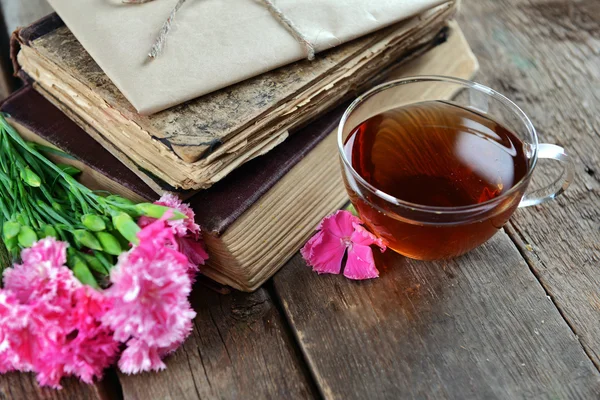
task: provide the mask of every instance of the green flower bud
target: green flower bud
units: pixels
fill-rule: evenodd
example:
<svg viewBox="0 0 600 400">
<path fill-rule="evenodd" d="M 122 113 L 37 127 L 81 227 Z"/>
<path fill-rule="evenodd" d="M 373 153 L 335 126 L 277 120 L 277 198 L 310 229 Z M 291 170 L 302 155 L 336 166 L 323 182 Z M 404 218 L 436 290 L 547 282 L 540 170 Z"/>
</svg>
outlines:
<svg viewBox="0 0 600 400">
<path fill-rule="evenodd" d="M 40 238 L 51 237 L 58 238 L 58 236 L 57 232 L 52 225 L 44 225 L 41 229 L 41 231 Z"/>
<path fill-rule="evenodd" d="M 97 289 L 100 288 L 98 284 L 83 258 L 77 255 L 73 255 L 75 256 L 70 257 L 71 261 L 69 264 L 72 270 L 75 277 L 82 283 Z"/>
<path fill-rule="evenodd" d="M 123 251 L 119 242 L 118 239 L 114 236 L 107 232 L 97 232 L 96 235 L 100 242 L 103 250 L 107 253 L 113 255 L 120 255 Z"/>
<path fill-rule="evenodd" d="M 82 171 L 77 168 L 73 166 L 65 164 L 56 164 L 62 171 L 72 176 L 74 176 L 80 173 Z"/>
<path fill-rule="evenodd" d="M 30 186 L 35 187 L 39 187 L 41 184 L 41 178 L 27 166 L 23 169 L 20 172 L 21 179 L 27 184 Z"/>
<path fill-rule="evenodd" d="M 21 226 L 22 225 L 17 222 L 13 221 L 8 221 L 3 224 L 2 231 L 4 240 L 10 239 L 18 236 Z"/>
<path fill-rule="evenodd" d="M 151 203 L 138 203 L 135 207 L 141 214 L 149 217 L 156 218 L 161 218 L 166 211 L 171 211 L 170 220 L 185 219 L 186 215 L 175 209 Z"/>
<path fill-rule="evenodd" d="M 25 219 L 22 214 L 18 213 L 15 216 L 16 221 L 21 225 L 21 226 L 26 225 Z"/>
<path fill-rule="evenodd" d="M 9 239 L 4 239 L 3 241 L 6 248 L 9 252 L 12 252 L 16 250 L 18 253 L 18 240 L 16 236 Z"/>
<path fill-rule="evenodd" d="M 86 214 L 81 217 L 82 224 L 92 231 L 98 232 L 106 229 L 106 225 L 104 220 L 100 216 L 93 214 Z"/>
<path fill-rule="evenodd" d="M 121 235 L 118 231 L 114 230 L 110 232 L 119 242 L 121 246 L 122 249 L 129 249 L 130 245 L 130 242 Z"/>
<path fill-rule="evenodd" d="M 21 226 L 18 236 L 18 243 L 21 247 L 25 248 L 30 247 L 38 240 L 37 234 L 35 232 L 31 227 L 27 226 Z"/>
<path fill-rule="evenodd" d="M 114 226 L 119 232 L 123 237 L 132 243 L 137 244 L 139 243 L 139 239 L 137 237 L 137 233 L 141 230 L 137 224 L 133 220 L 129 214 L 122 212 L 112 217 L 112 221 Z"/>
<path fill-rule="evenodd" d="M 90 232 L 82 229 L 79 229 L 72 232 L 74 236 L 76 241 L 81 245 L 94 250 L 102 250 L 102 246 L 96 237 Z"/>
<path fill-rule="evenodd" d="M 96 251 L 94 251 L 94 256 L 102 265 L 105 269 L 106 271 L 110 271 L 114 265 L 114 261 L 113 259 L 114 257 L 108 254 L 102 252 Z"/>
<path fill-rule="evenodd" d="M 105 267 L 100 260 L 93 255 L 82 253 L 80 255 L 85 261 L 92 270 L 103 275 L 108 275 L 109 272 Z"/>
</svg>

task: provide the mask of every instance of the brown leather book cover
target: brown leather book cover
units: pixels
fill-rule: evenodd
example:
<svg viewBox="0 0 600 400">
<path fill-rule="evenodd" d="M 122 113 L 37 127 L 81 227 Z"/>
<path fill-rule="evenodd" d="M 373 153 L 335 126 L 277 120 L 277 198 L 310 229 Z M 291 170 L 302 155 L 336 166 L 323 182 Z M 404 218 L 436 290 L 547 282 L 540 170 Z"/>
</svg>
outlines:
<svg viewBox="0 0 600 400">
<path fill-rule="evenodd" d="M 210 188 L 199 192 L 187 200 L 195 210 L 198 223 L 207 231 L 219 235 L 265 193 L 324 138 L 329 133 L 334 129 L 347 105 L 342 105 L 308 126 L 299 130 L 281 145 L 272 151 L 247 163 Z M 1 104 L 0 110 L 43 139 L 83 162 L 86 166 L 98 172 L 148 200 L 157 199 L 157 194 L 137 176 L 64 114 L 30 86 L 26 85 L 12 95 Z"/>
</svg>

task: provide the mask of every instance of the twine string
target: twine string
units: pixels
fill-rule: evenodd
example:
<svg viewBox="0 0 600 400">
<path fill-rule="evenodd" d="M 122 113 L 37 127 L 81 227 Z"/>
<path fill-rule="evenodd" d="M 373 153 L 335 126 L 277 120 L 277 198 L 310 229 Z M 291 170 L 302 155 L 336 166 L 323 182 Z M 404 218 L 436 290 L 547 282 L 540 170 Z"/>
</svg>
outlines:
<svg viewBox="0 0 600 400">
<path fill-rule="evenodd" d="M 297 27 L 282 11 L 279 7 L 276 6 L 272 0 L 262 0 L 266 7 L 273 17 L 286 27 L 286 28 L 294 37 L 297 41 L 305 47 L 308 60 L 313 60 L 315 56 L 315 50 L 313 44 L 309 40 Z"/>
<path fill-rule="evenodd" d="M 313 60 L 315 56 L 315 49 L 312 43 L 272 0 L 260 0 L 275 19 L 288 30 L 299 43 L 304 46 L 308 60 Z M 179 0 L 162 26 L 153 45 L 152 46 L 148 55 L 149 59 L 155 59 L 162 53 L 168 36 L 171 30 L 172 24 L 178 11 L 187 0 Z M 130 4 L 142 4 L 150 2 L 155 0 L 122 0 L 123 3 Z"/>
</svg>

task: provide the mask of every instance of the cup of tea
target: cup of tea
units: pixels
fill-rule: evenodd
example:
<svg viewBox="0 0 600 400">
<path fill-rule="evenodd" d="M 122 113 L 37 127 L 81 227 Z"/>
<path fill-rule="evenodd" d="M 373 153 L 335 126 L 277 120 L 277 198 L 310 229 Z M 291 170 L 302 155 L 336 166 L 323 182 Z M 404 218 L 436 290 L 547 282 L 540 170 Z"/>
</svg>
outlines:
<svg viewBox="0 0 600 400">
<path fill-rule="evenodd" d="M 338 131 L 338 142 L 344 182 L 352 203 L 369 229 L 396 252 L 413 259 L 432 260 L 454 257 L 467 252 L 488 240 L 506 223 L 517 208 L 540 204 L 556 197 L 568 187 L 573 177 L 573 169 L 564 148 L 551 144 L 539 144 L 537 134 L 530 120 L 516 104 L 496 91 L 480 84 L 460 79 L 440 76 L 420 76 L 391 81 L 375 87 L 354 101 L 342 117 Z M 561 175 L 551 186 L 531 192 L 526 191 L 539 158 L 558 160 L 561 167 Z"/>
</svg>

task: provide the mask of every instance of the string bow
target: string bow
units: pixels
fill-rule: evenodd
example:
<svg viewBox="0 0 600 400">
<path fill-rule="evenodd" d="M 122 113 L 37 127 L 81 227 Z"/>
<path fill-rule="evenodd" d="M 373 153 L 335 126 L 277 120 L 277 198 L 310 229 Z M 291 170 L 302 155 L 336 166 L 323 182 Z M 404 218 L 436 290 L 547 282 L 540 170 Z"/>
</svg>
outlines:
<svg viewBox="0 0 600 400">
<path fill-rule="evenodd" d="M 313 60 L 315 56 L 315 50 L 314 46 L 310 41 L 286 15 L 282 11 L 272 0 L 260 0 L 275 19 L 285 27 L 294 37 L 297 41 L 305 47 L 308 60 Z M 174 19 L 179 10 L 187 0 L 178 0 L 175 6 L 161 28 L 154 43 L 151 48 L 148 54 L 148 58 L 155 59 L 162 53 Z M 130 4 L 143 4 L 156 0 L 122 0 L 123 3 Z"/>
</svg>

